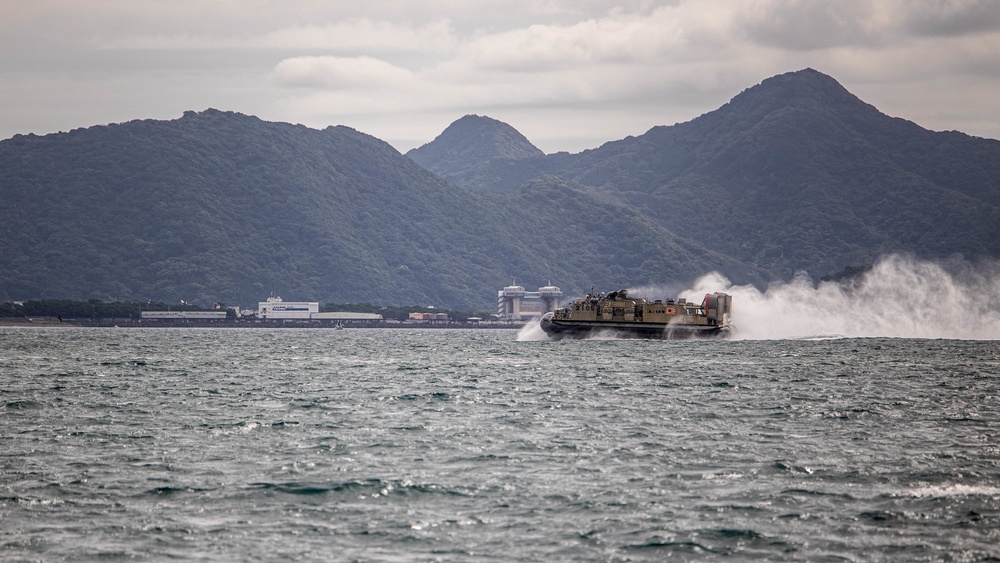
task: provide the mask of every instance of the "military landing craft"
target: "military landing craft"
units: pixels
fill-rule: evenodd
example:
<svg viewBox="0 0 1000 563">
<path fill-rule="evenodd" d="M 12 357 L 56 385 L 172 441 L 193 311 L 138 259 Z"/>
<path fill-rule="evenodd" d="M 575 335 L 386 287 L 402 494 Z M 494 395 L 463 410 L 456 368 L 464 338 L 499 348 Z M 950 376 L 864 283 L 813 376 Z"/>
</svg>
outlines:
<svg viewBox="0 0 1000 563">
<path fill-rule="evenodd" d="M 567 306 L 545 314 L 540 321 L 540 328 L 552 338 L 584 338 L 600 334 L 627 338 L 672 339 L 695 337 L 724 337 L 729 335 L 732 297 L 725 293 L 707 294 L 701 304 L 688 302 L 684 299 L 647 301 L 646 299 L 629 297 L 627 290 L 620 290 L 606 295 L 591 293 Z"/>
</svg>

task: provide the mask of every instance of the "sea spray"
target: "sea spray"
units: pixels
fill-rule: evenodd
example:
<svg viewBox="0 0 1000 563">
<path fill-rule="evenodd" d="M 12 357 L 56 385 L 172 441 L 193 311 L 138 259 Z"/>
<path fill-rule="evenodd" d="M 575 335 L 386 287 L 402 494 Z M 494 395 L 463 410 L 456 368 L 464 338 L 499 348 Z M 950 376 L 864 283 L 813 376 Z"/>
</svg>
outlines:
<svg viewBox="0 0 1000 563">
<path fill-rule="evenodd" d="M 517 335 L 517 341 L 539 341 L 550 340 L 542 329 L 541 330 L 539 319 L 532 319 L 527 322 L 519 331 Z"/>
<path fill-rule="evenodd" d="M 953 260 L 944 264 L 897 255 L 889 255 L 877 261 L 870 270 L 848 279 L 815 283 L 804 273 L 788 281 L 772 283 L 763 291 L 748 285 L 735 285 L 719 273 L 711 273 L 701 277 L 689 289 L 647 286 L 629 289 L 632 294 L 654 299 L 680 297 L 699 304 L 708 293 L 724 292 L 733 296 L 733 338 L 746 340 L 863 337 L 935 338 L 943 339 L 1000 340 L 1000 265 L 989 263 L 972 264 L 961 260 Z M 548 339 L 534 319 L 519 331 L 517 341 L 535 341 Z"/>
<path fill-rule="evenodd" d="M 804 274 L 788 282 L 772 283 L 764 292 L 750 286 L 735 286 L 717 272 L 704 276 L 680 296 L 699 301 L 707 292 L 724 291 L 733 295 L 735 339 L 776 339 L 832 336 L 973 339 L 1000 340 L 1000 282 L 995 276 L 983 271 L 996 269 L 986 265 L 977 269 L 966 263 L 951 264 L 948 270 L 940 264 L 891 254 L 880 260 L 870 270 L 855 278 L 841 281 L 826 281 L 815 284 Z"/>
</svg>

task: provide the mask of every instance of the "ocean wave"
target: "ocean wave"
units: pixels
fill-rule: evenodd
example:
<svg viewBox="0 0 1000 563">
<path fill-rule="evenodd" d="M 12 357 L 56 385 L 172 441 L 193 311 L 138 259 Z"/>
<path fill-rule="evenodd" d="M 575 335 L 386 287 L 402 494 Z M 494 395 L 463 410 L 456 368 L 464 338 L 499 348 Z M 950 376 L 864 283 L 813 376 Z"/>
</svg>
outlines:
<svg viewBox="0 0 1000 563">
<path fill-rule="evenodd" d="M 942 484 L 940 485 L 926 485 L 900 490 L 890 493 L 892 496 L 922 498 L 943 498 L 961 496 L 981 496 L 992 497 L 1000 500 L 1000 487 L 996 486 L 986 485 L 948 484 Z"/>
</svg>

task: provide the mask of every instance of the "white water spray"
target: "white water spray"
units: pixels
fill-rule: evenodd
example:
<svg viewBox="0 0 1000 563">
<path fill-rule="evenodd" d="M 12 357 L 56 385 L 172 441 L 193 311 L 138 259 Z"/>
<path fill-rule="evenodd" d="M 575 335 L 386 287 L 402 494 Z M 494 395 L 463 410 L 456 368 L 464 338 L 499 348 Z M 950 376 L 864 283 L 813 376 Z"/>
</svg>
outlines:
<svg viewBox="0 0 1000 563">
<path fill-rule="evenodd" d="M 680 296 L 699 302 L 707 292 L 722 291 L 733 295 L 733 313 L 734 339 L 776 339 L 822 337 L 890 337 L 976 339 L 991 340 L 1000 339 L 1000 280 L 996 275 L 996 267 L 989 267 L 990 273 L 975 271 L 966 263 L 959 274 L 953 274 L 938 264 L 893 255 L 883 258 L 857 280 L 845 282 L 822 282 L 817 286 L 804 276 L 793 281 L 770 285 L 763 293 L 751 286 L 734 286 L 722 276 L 715 273 L 704 276 Z"/>
<path fill-rule="evenodd" d="M 947 269 L 938 264 L 895 255 L 880 259 L 870 270 L 856 279 L 840 282 L 822 282 L 816 285 L 804 275 L 789 282 L 772 283 L 764 292 L 750 286 L 736 286 L 720 274 L 712 273 L 699 278 L 694 286 L 676 295 L 699 304 L 706 294 L 721 291 L 733 296 L 732 320 L 735 339 L 786 339 L 860 337 L 886 337 L 1000 340 L 1000 264 L 989 264 L 975 268 L 967 262 Z M 547 340 L 546 336 L 535 320 L 519 330 L 517 340 Z M 674 297 L 654 288 L 630 289 L 631 294 L 655 298 Z"/>
<path fill-rule="evenodd" d="M 540 341 L 549 340 L 549 338 L 541 328 L 537 318 L 526 323 L 518 332 L 516 339 L 518 341 Z"/>
</svg>

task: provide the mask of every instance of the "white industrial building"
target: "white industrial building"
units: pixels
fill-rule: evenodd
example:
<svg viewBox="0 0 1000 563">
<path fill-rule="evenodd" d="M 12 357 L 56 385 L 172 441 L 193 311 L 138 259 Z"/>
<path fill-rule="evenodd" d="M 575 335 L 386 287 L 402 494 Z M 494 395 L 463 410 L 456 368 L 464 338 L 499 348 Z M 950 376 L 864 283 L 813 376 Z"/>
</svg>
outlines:
<svg viewBox="0 0 1000 563">
<path fill-rule="evenodd" d="M 312 313 L 311 320 L 361 320 L 366 321 L 383 320 L 382 314 L 353 312 L 327 312 L 323 313 Z"/>
<path fill-rule="evenodd" d="M 283 301 L 281 297 L 270 297 L 264 302 L 259 302 L 257 315 L 260 319 L 283 320 L 306 320 L 369 321 L 383 320 L 382 314 L 351 312 L 319 312 L 319 302 L 291 302 Z"/>
<path fill-rule="evenodd" d="M 265 319 L 310 319 L 313 314 L 319 314 L 319 302 L 286 302 L 280 297 L 269 297 L 266 302 L 258 302 L 258 318 Z"/>
<path fill-rule="evenodd" d="M 181 320 L 227 320 L 227 311 L 141 311 L 140 319 Z"/>
</svg>

